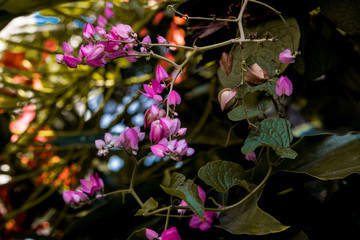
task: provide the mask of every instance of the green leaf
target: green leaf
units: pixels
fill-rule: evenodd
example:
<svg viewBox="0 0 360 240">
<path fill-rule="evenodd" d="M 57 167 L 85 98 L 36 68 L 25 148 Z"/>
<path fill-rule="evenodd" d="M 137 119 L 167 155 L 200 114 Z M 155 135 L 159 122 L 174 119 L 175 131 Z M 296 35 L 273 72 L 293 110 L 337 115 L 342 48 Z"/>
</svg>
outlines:
<svg viewBox="0 0 360 240">
<path fill-rule="evenodd" d="M 143 209 L 139 209 L 135 215 L 136 216 L 142 216 L 143 213 L 147 213 L 158 208 L 158 203 L 155 199 L 151 197 L 152 198 L 150 198 L 145 202 L 143 207 L 141 208 Z"/>
<path fill-rule="evenodd" d="M 305 136 L 301 140 L 293 149 L 299 153 L 296 161 L 285 161 L 277 167 L 276 166 L 275 171 L 282 171 L 307 174 L 322 180 L 326 180 L 341 179 L 346 177 L 351 174 L 356 173 L 360 174 L 360 133 L 355 134 L 349 134 L 341 136 L 335 135 L 327 135 Z"/>
<path fill-rule="evenodd" d="M 200 168 L 198 172 L 198 176 L 208 185 L 212 186 L 216 191 L 222 192 L 226 192 L 231 186 L 239 185 L 243 187 L 249 191 L 249 186 L 247 180 L 247 176 L 242 166 L 238 164 L 232 162 L 226 161 L 219 160 L 213 161 L 208 163 L 204 166 Z"/>
<path fill-rule="evenodd" d="M 137 230 L 132 233 L 127 239 L 128 240 L 147 240 L 148 238 L 146 236 L 146 228 L 142 228 L 142 229 Z"/>
<path fill-rule="evenodd" d="M 283 225 L 277 220 L 273 217 L 259 208 L 257 205 L 258 196 L 254 195 L 242 204 L 229 210 L 223 212 L 220 216 L 219 221 L 220 225 L 216 227 L 222 228 L 227 231 L 233 234 L 263 235 L 280 232 L 285 230 L 289 227 Z"/>
<path fill-rule="evenodd" d="M 169 186 L 167 187 L 160 185 L 163 190 L 167 193 L 174 196 L 178 197 L 186 202 L 189 207 L 193 210 L 195 214 L 201 218 L 203 217 L 204 211 L 204 205 L 200 197 L 199 196 L 198 187 L 192 180 L 188 179 L 186 180 L 185 176 L 179 173 L 174 172 L 170 180 Z"/>
<path fill-rule="evenodd" d="M 285 49 L 290 49 L 294 51 L 298 48 L 300 40 L 300 32 L 298 24 L 294 18 L 290 18 L 286 20 L 293 37 L 295 49 L 292 49 L 292 39 L 287 28 L 285 27 L 284 23 L 280 20 L 269 21 L 257 26 L 257 27 L 245 29 L 245 35 L 256 32 L 259 38 L 263 38 L 266 32 L 270 32 L 274 36 L 278 38 L 278 41 L 274 42 L 266 42 L 261 46 L 255 42 L 246 42 L 242 51 L 239 46 L 235 47 L 232 53 L 233 55 L 233 63 L 232 70 L 229 75 L 226 75 L 224 71 L 219 67 L 218 72 L 218 76 L 223 87 L 233 88 L 240 84 L 243 75 L 245 74 L 242 69 L 243 69 L 242 62 L 245 61 L 247 66 L 251 66 L 252 64 L 256 63 L 267 71 L 270 77 L 274 77 L 276 69 L 280 69 L 280 73 L 284 71 L 289 64 L 281 64 L 279 60 L 279 54 Z"/>
<path fill-rule="evenodd" d="M 266 97 L 262 99 L 261 99 L 256 107 L 249 104 L 248 105 L 248 101 L 246 101 L 246 111 L 244 105 L 240 105 L 231 110 L 228 114 L 229 119 L 233 121 L 238 121 L 246 119 L 246 115 L 248 119 L 249 118 L 255 117 L 265 113 L 266 110 L 270 107 L 272 102 L 270 98 Z"/>
<path fill-rule="evenodd" d="M 293 150 L 289 148 L 291 142 L 293 138 L 290 127 L 290 122 L 284 119 L 277 118 L 275 119 L 266 119 L 255 125 L 258 127 L 251 130 L 241 150 L 245 155 L 251 154 L 259 146 L 268 146 L 273 148 L 278 155 L 282 158 L 288 158 L 293 159 L 296 157 L 297 153 Z"/>
<path fill-rule="evenodd" d="M 276 78 L 269 79 L 274 81 L 268 81 L 264 83 L 257 86 L 251 87 L 253 86 L 246 85 L 245 90 L 245 94 L 249 92 L 264 91 L 271 95 L 274 95 L 276 93 L 275 90 L 276 83 L 274 82 L 275 80 L 276 82 L 277 78 Z"/>
</svg>

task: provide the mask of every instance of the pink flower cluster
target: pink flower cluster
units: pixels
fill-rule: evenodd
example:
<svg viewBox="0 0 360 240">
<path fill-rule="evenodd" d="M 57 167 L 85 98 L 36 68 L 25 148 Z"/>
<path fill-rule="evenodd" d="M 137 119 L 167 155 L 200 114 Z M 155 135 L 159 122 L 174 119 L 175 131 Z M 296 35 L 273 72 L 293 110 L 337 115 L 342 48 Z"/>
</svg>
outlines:
<svg viewBox="0 0 360 240">
<path fill-rule="evenodd" d="M 122 148 L 126 150 L 131 150 L 132 154 L 136 155 L 139 148 L 138 147 L 138 143 L 144 139 L 145 135 L 145 133 L 140 131 L 140 127 L 137 126 L 132 128 L 127 127 L 120 135 L 114 138 L 110 133 L 105 133 L 104 140 L 101 139 L 95 140 L 95 146 L 98 150 L 97 156 L 104 156 L 108 154 L 110 148 L 114 147 L 118 148 Z"/>
<path fill-rule="evenodd" d="M 95 194 L 93 193 L 100 192 L 98 191 L 103 192 L 104 188 L 104 184 L 103 180 L 99 177 L 97 173 L 95 173 L 95 176 L 89 174 L 89 180 L 82 179 L 80 180 L 81 186 L 82 187 L 75 191 L 71 190 L 63 192 L 63 198 L 66 203 L 71 205 L 74 206 L 79 203 L 82 202 L 89 200 L 88 194 L 89 195 L 91 196 Z"/>
<path fill-rule="evenodd" d="M 219 214 L 218 212 L 205 211 L 204 214 L 203 218 L 201 218 L 195 215 L 190 219 L 189 226 L 192 228 L 198 228 L 203 231 L 208 229 L 210 228 L 214 218 L 216 218 L 220 215 Z M 204 190 L 199 186 L 198 187 L 199 196 L 202 200 L 204 204 L 206 200 L 206 194 Z M 183 214 L 188 210 L 185 209 L 178 209 L 178 213 Z M 179 205 L 180 206 L 187 206 L 186 202 L 183 199 Z"/>
<path fill-rule="evenodd" d="M 74 50 L 68 43 L 64 42 L 62 46 L 64 54 L 57 54 L 56 59 L 57 63 L 66 65 L 71 68 L 76 68 L 80 64 L 86 64 L 94 68 L 99 67 L 104 67 L 106 63 L 116 58 L 124 57 L 131 62 L 136 62 L 139 57 L 137 54 L 146 52 L 152 47 L 146 44 L 151 44 L 151 38 L 147 35 L 143 40 L 143 44 L 140 48 L 140 52 L 134 49 L 138 44 L 139 41 L 136 34 L 129 25 L 123 24 L 118 24 L 117 26 L 113 26 L 108 34 L 104 28 L 107 22 L 107 18 L 113 17 L 112 7 L 112 3 L 106 3 L 105 14 L 106 18 L 100 15 L 98 21 L 98 26 L 94 27 L 91 23 L 87 23 L 84 27 L 83 36 L 88 42 L 87 46 L 82 44 L 78 53 L 78 57 L 71 56 Z M 157 38 L 159 43 L 163 44 L 167 43 L 163 37 L 159 36 Z M 93 37 L 97 34 L 102 40 L 98 41 Z M 150 94 L 157 95 L 150 90 Z"/>
<path fill-rule="evenodd" d="M 156 71 L 156 79 L 151 80 L 151 85 L 143 84 L 145 93 L 140 91 L 143 95 L 154 100 L 158 105 L 154 104 L 145 112 L 144 121 L 144 128 L 150 128 L 149 138 L 151 142 L 156 144 L 151 146 L 151 150 L 154 155 L 161 157 L 168 156 L 176 161 L 180 161 L 184 155 L 191 156 L 194 152 L 194 148 L 189 148 L 185 139 L 179 140 L 175 138 L 186 135 L 187 128 L 181 128 L 181 123 L 179 119 L 175 117 L 177 114 L 174 109 L 178 105 L 181 103 L 181 96 L 173 89 L 164 100 L 160 94 L 168 87 L 165 83 L 165 80 L 169 77 L 167 73 L 161 65 L 158 65 Z M 167 115 L 165 110 L 159 107 L 166 104 L 174 107 L 171 110 L 171 117 Z"/>
</svg>

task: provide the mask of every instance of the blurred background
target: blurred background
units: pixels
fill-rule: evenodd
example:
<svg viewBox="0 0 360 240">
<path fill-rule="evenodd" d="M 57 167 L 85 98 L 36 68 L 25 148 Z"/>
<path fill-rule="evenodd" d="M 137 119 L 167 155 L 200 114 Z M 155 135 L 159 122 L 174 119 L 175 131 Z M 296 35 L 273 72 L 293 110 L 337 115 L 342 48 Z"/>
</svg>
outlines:
<svg viewBox="0 0 360 240">
<path fill-rule="evenodd" d="M 95 26 L 102 20 L 107 30 L 120 23 L 131 25 L 140 40 L 148 34 L 154 43 L 158 35 L 165 37 L 171 44 L 192 45 L 202 46 L 236 37 L 236 24 L 214 25 L 210 22 L 187 22 L 173 13 L 167 6 L 172 3 L 183 13 L 192 16 L 237 17 L 241 1 L 189 0 L 182 1 L 141 0 L 79 1 L 1 0 L 0 6 L 0 239 L 126 239 L 135 231 L 145 227 L 161 232 L 164 224 L 164 217 L 133 217 L 139 207 L 131 197 L 116 196 L 96 201 L 79 209 L 69 208 L 62 199 L 61 192 L 79 187 L 79 180 L 94 172 L 104 179 L 106 192 L 127 188 L 132 170 L 132 161 L 121 151 L 112 151 L 107 157 L 97 157 L 94 142 L 108 132 L 118 136 L 128 126 L 143 126 L 144 112 L 154 103 L 138 92 L 142 85 L 155 77 L 156 64 L 161 64 L 171 76 L 175 71 L 168 63 L 152 59 L 139 59 L 134 64 L 121 57 L 98 69 L 80 64 L 76 70 L 56 63 L 55 54 L 62 54 L 62 43 L 67 42 L 77 51 L 87 41 L 82 38 L 83 26 L 89 22 Z M 265 1 L 281 12 L 285 18 L 296 18 L 301 34 L 299 49 L 301 54 L 285 73 L 294 83 L 294 94 L 289 99 L 286 111 L 296 137 L 324 132 L 341 134 L 360 130 L 360 4 L 359 0 L 334 1 L 281 1 Z M 253 167 L 239 151 L 249 130 L 246 121 L 241 122 L 231 133 L 228 147 L 224 147 L 230 128 L 234 125 L 221 110 L 217 101 L 217 94 L 221 88 L 217 73 L 222 52 L 232 50 L 230 46 L 200 55 L 190 61 L 183 74 L 178 77 L 175 88 L 183 97 L 183 102 L 177 109 L 183 126 L 188 128 L 187 140 L 198 154 L 175 165 L 173 161 L 152 156 L 147 158 L 139 170 L 135 187 L 142 199 L 153 197 L 160 202 L 168 198 L 158 185 L 168 181 L 171 171 L 177 169 L 189 178 L 195 177 L 198 169 L 213 158 L 210 153 L 215 150 L 220 157 L 236 161 L 247 169 Z M 215 239 L 295 239 L 315 239 L 356 239 L 349 236 L 360 236 L 360 198 L 355 196 L 360 182 L 359 175 L 353 175 L 341 180 L 324 181 L 316 180 L 304 174 L 279 173 L 270 179 L 259 205 L 286 225 L 292 225 L 290 229 L 277 235 L 261 236 L 233 235 L 221 229 L 213 228 L 203 233 L 198 230 L 188 229 L 186 219 L 170 221 L 181 230 L 182 239 L 194 239 L 199 236 Z M 277 15 L 260 5 L 251 3 L 244 16 L 245 27 L 252 27 L 266 21 L 277 19 Z M 186 57 L 187 51 L 154 46 L 154 51 L 180 64 Z M 149 143 L 145 141 L 140 147 L 139 158 L 149 155 Z M 105 16 L 106 3 L 111 3 L 114 16 Z"/>
</svg>

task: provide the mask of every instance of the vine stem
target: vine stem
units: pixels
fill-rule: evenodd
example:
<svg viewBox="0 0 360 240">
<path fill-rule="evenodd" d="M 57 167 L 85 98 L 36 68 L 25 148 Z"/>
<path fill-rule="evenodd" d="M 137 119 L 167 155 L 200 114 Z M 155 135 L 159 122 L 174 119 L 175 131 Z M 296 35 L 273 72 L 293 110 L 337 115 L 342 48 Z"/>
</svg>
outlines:
<svg viewBox="0 0 360 240">
<path fill-rule="evenodd" d="M 248 2 L 248 0 L 245 0 L 241 8 L 238 19 L 238 24 L 240 32 L 240 40 L 245 40 L 245 36 L 242 20 L 244 12 Z"/>
</svg>

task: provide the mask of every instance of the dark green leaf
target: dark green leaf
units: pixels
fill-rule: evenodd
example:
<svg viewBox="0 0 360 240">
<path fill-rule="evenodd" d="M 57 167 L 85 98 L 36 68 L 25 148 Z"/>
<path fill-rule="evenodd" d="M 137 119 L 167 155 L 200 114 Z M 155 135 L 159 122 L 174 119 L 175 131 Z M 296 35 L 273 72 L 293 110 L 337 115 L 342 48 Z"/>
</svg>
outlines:
<svg viewBox="0 0 360 240">
<path fill-rule="evenodd" d="M 286 230 L 289 227 L 283 225 L 277 220 L 273 217 L 259 208 L 257 204 L 258 197 L 254 195 L 242 204 L 236 207 L 221 213 L 219 220 L 220 224 L 219 227 L 234 234 L 262 235 L 279 232 Z"/>
<path fill-rule="evenodd" d="M 169 186 L 167 187 L 160 185 L 163 190 L 167 193 L 174 196 L 178 197 L 186 202 L 191 209 L 192 210 L 193 210 L 195 214 L 201 218 L 203 217 L 204 211 L 204 205 L 200 197 L 199 196 L 198 187 L 192 180 L 188 179 L 186 180 L 185 176 L 179 173 L 174 172 L 170 180 Z"/>
<path fill-rule="evenodd" d="M 251 130 L 241 150 L 245 155 L 251 154 L 259 146 L 268 146 L 273 148 L 278 155 L 282 158 L 289 158 L 294 159 L 297 155 L 295 151 L 289 148 L 291 142 L 293 138 L 290 127 L 290 122 L 284 119 L 277 118 L 275 119 L 266 119 L 255 125 L 258 127 Z"/>
<path fill-rule="evenodd" d="M 256 62 L 260 67 L 265 69 L 269 73 L 270 78 L 274 76 L 276 69 L 280 69 L 280 73 L 284 71 L 289 64 L 281 64 L 279 60 L 279 53 L 286 49 L 290 49 L 294 51 L 298 48 L 300 40 L 300 33 L 298 24 L 294 18 L 291 18 L 286 20 L 293 37 L 295 50 L 293 48 L 292 39 L 287 28 L 281 20 L 269 21 L 250 29 L 245 29 L 245 35 L 256 32 L 259 37 L 260 38 L 264 37 L 266 32 L 270 32 L 274 36 L 278 38 L 279 40 L 275 42 L 266 42 L 261 46 L 254 42 L 247 42 L 243 47 L 242 51 L 239 46 L 235 47 L 232 53 L 233 55 L 233 63 L 232 70 L 229 75 L 226 75 L 224 71 L 220 68 L 218 70 L 218 74 L 221 84 L 225 87 L 233 88 L 240 84 L 243 75 L 244 75 L 242 62 L 245 61 L 247 66 L 250 66 Z"/>
<path fill-rule="evenodd" d="M 246 179 L 247 179 L 246 174 L 242 166 L 238 164 L 231 162 L 227 161 L 217 160 L 218 161 L 213 161 L 200 168 L 198 172 L 198 176 L 208 185 L 212 186 L 217 191 L 222 192 L 226 192 L 231 186 L 239 185 L 243 187 L 249 191 L 249 186 Z"/>
<path fill-rule="evenodd" d="M 150 198 L 145 202 L 143 207 L 141 208 L 143 209 L 139 209 L 135 215 L 136 216 L 140 216 L 144 213 L 148 213 L 150 211 L 154 210 L 158 208 L 158 203 L 155 199 L 151 197 L 152 198 Z"/>
<path fill-rule="evenodd" d="M 233 121 L 238 121 L 246 119 L 246 117 L 249 118 L 255 117 L 265 113 L 266 110 L 270 107 L 272 102 L 270 98 L 264 97 L 266 98 L 261 99 L 258 104 L 257 106 L 254 106 L 246 104 L 246 110 L 244 106 L 245 105 L 240 105 L 231 110 L 228 114 L 229 119 Z"/>
<path fill-rule="evenodd" d="M 279 171 L 283 171 L 299 173 L 305 173 L 322 180 L 341 179 L 353 173 L 360 173 L 360 134 L 348 134 L 343 136 L 333 135 L 327 135 L 305 136 L 294 148 L 299 154 L 295 162 L 287 160 L 285 161 L 274 170 Z"/>
</svg>

